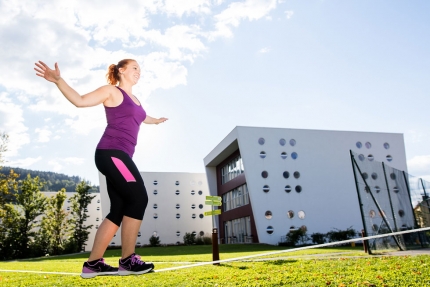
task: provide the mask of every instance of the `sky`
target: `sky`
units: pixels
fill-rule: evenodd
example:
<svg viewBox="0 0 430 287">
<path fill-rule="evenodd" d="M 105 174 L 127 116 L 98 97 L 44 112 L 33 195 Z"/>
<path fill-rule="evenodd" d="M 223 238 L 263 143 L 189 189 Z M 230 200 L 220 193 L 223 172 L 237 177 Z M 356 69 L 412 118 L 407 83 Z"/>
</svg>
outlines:
<svg viewBox="0 0 430 287">
<path fill-rule="evenodd" d="M 103 106 L 77 108 L 68 102 L 54 85 L 35 75 L 34 63 L 40 59 L 51 67 L 58 62 L 62 77 L 81 95 L 107 84 L 105 75 L 108 66 L 126 58 L 136 59 L 141 67 L 141 80 L 132 90 L 151 117 L 168 117 L 168 121 L 160 125 L 142 124 L 134 158 L 139 170 L 155 172 L 205 172 L 203 159 L 235 126 L 246 126 L 400 133 L 404 135 L 409 173 L 430 180 L 430 7 L 430 1 L 312 0 L 244 0 L 240 1 L 208 0 L 83 1 L 0 0 L 0 33 L 2 73 L 0 77 L 0 131 L 9 134 L 8 150 L 2 157 L 7 161 L 2 165 L 44 171 L 52 171 L 77 176 L 99 185 L 98 173 L 94 163 L 94 151 L 106 125 Z"/>
</svg>

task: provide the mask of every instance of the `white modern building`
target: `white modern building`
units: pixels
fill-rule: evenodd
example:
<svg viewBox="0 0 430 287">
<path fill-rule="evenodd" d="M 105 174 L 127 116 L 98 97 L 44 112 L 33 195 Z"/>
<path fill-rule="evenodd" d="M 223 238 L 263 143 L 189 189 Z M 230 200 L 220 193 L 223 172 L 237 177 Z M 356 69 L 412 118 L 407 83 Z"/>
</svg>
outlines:
<svg viewBox="0 0 430 287">
<path fill-rule="evenodd" d="M 89 216 L 85 224 L 86 226 L 92 225 L 93 227 L 87 231 L 91 232 L 90 233 L 85 247 L 85 251 L 91 251 L 93 246 L 94 239 L 97 229 L 103 218 L 102 217 L 101 204 L 100 193 L 91 193 L 91 196 L 95 196 L 94 197 L 91 202 L 87 208 L 87 215 Z M 70 212 L 72 208 L 70 198 L 74 196 L 77 192 L 66 192 L 66 200 L 64 204 L 64 208 L 66 212 Z M 55 196 L 57 192 L 42 192 L 46 197 L 50 197 Z"/>
<path fill-rule="evenodd" d="M 148 194 L 148 204 L 137 239 L 137 245 L 144 245 L 149 244 L 149 240 L 152 235 L 158 236 L 162 244 L 174 244 L 183 243 L 183 236 L 187 233 L 210 236 L 212 229 L 212 217 L 205 216 L 203 212 L 211 210 L 211 206 L 205 205 L 206 196 L 210 195 L 205 173 L 156 172 L 141 172 Z M 102 202 L 102 213 L 103 219 L 109 213 L 110 207 L 110 201 L 107 193 L 106 180 L 104 176 L 100 174 L 100 194 Z M 121 227 L 111 242 L 111 246 L 121 246 Z"/>
<path fill-rule="evenodd" d="M 344 230 L 350 227 L 358 231 L 363 228 L 349 150 L 359 153 L 359 160 L 364 161 L 377 160 L 397 169 L 407 171 L 403 134 L 391 133 L 311 130 L 276 128 L 242 127 L 238 126 L 231 131 L 204 159 L 210 194 L 223 197 L 222 213 L 218 218 L 220 243 L 234 243 L 247 242 L 277 244 L 290 230 L 306 226 L 309 235 L 316 232 L 325 233 L 336 228 Z"/>
</svg>

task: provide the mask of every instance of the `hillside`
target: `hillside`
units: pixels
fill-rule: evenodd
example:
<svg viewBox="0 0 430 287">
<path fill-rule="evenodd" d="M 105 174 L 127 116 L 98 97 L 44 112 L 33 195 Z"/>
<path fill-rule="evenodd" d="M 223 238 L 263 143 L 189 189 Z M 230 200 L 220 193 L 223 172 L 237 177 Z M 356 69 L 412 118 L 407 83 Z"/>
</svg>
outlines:
<svg viewBox="0 0 430 287">
<path fill-rule="evenodd" d="M 66 188 L 66 192 L 74 192 L 77 184 L 83 180 L 83 179 L 78 176 L 69 176 L 64 174 L 52 172 L 40 171 L 19 168 L 9 167 L 3 167 L 0 169 L 0 173 L 4 174 L 8 174 L 12 168 L 12 170 L 19 175 L 18 181 L 26 178 L 29 173 L 32 178 L 37 176 L 41 179 L 47 183 L 41 191 L 58 191 L 62 188 Z M 88 180 L 87 182 L 88 185 L 92 186 L 91 192 L 99 192 L 99 186 L 92 185 Z"/>
</svg>

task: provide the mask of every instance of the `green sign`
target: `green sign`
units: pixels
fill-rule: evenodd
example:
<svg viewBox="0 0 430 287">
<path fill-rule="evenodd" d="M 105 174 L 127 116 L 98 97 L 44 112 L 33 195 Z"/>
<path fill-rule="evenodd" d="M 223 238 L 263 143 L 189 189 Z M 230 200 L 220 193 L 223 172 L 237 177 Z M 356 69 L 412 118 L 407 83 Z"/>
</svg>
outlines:
<svg viewBox="0 0 430 287">
<path fill-rule="evenodd" d="M 215 210 L 204 212 L 204 215 L 207 216 L 217 215 L 221 214 L 221 210 L 219 209 L 215 209 Z"/>
<path fill-rule="evenodd" d="M 205 201 L 206 206 L 207 205 L 220 206 L 222 205 L 221 201 Z"/>
<path fill-rule="evenodd" d="M 222 200 L 220 196 L 206 196 L 206 200 L 210 201 L 208 200 L 216 201 L 220 201 Z"/>
</svg>

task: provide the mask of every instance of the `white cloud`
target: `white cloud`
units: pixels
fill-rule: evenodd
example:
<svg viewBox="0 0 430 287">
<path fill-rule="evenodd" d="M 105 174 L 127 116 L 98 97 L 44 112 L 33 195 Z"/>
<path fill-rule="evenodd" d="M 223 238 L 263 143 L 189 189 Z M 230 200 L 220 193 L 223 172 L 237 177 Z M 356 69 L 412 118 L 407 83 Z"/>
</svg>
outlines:
<svg viewBox="0 0 430 287">
<path fill-rule="evenodd" d="M 82 165 L 85 161 L 85 159 L 84 158 L 72 157 L 69 157 L 65 158 L 56 158 L 48 161 L 48 165 L 50 165 L 51 166 L 53 170 L 57 172 L 62 170 L 65 166 L 70 165 Z"/>
<path fill-rule="evenodd" d="M 276 0 L 247 0 L 243 2 L 234 2 L 229 4 L 228 8 L 224 10 L 219 14 L 214 16 L 216 22 L 215 27 L 216 27 L 216 31 L 210 33 L 209 38 L 212 40 L 219 37 L 225 37 L 229 38 L 233 36 L 231 28 L 239 26 L 240 22 L 241 21 L 246 19 L 250 21 L 258 20 L 268 15 L 270 11 L 276 8 Z"/>
<path fill-rule="evenodd" d="M 18 166 L 22 168 L 28 167 L 41 160 L 43 158 L 40 156 L 38 157 L 29 157 L 21 159 L 16 159 L 12 161 L 9 161 L 7 165 L 14 167 L 18 167 Z"/>
<path fill-rule="evenodd" d="M 46 128 L 37 128 L 35 129 L 35 133 L 38 134 L 38 138 L 37 141 L 40 142 L 48 142 L 50 141 L 50 137 L 52 133 L 50 130 L 45 127 Z"/>
<path fill-rule="evenodd" d="M 164 3 L 163 9 L 166 13 L 170 14 L 174 14 L 180 17 L 185 14 L 193 14 L 191 13 L 200 14 L 208 14 L 211 12 L 210 7 L 210 0 L 165 0 Z M 220 2 L 219 0 L 216 2 Z"/>
<path fill-rule="evenodd" d="M 257 52 L 264 54 L 264 53 L 268 53 L 270 50 L 270 48 L 266 47 L 265 47 L 261 49 Z"/>
<path fill-rule="evenodd" d="M 423 155 L 421 156 L 416 156 L 407 161 L 408 169 L 409 173 L 415 176 L 429 175 L 430 173 L 430 155 Z"/>
<path fill-rule="evenodd" d="M 14 156 L 18 154 L 18 150 L 24 145 L 30 142 L 29 136 L 27 132 L 28 128 L 24 125 L 24 119 L 23 110 L 21 106 L 14 104 L 10 98 L 5 92 L 0 93 L 0 132 L 4 132 L 9 135 L 9 142 L 7 146 L 8 151 L 3 155 L 6 157 L 10 156 Z"/>
<path fill-rule="evenodd" d="M 285 11 L 286 17 L 287 19 L 291 19 L 294 13 L 294 11 L 287 11 L 289 10 Z"/>
</svg>

